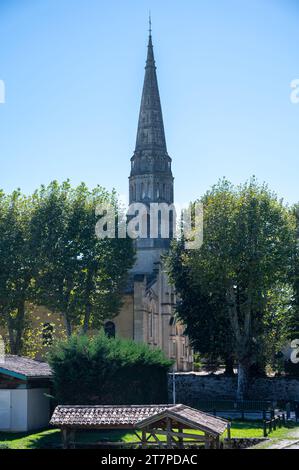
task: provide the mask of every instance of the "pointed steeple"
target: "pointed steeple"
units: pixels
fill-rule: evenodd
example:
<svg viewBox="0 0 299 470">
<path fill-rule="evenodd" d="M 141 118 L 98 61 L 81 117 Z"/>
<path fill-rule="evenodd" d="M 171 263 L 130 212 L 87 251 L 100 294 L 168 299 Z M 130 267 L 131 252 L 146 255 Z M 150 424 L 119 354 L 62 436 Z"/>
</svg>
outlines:
<svg viewBox="0 0 299 470">
<path fill-rule="evenodd" d="M 130 203 L 135 202 L 162 202 L 173 203 L 173 178 L 171 168 L 171 159 L 167 152 L 162 112 L 160 100 L 153 48 L 150 22 L 148 45 L 143 88 L 139 116 L 135 150 L 131 160 L 131 171 L 129 179 L 130 191 Z"/>
<path fill-rule="evenodd" d="M 165 137 L 163 120 L 156 71 L 151 32 L 151 22 L 150 24 L 147 57 L 145 69 L 145 74 L 142 95 L 139 118 L 136 142 L 136 151 L 147 149 L 157 149 L 167 151 Z"/>
</svg>

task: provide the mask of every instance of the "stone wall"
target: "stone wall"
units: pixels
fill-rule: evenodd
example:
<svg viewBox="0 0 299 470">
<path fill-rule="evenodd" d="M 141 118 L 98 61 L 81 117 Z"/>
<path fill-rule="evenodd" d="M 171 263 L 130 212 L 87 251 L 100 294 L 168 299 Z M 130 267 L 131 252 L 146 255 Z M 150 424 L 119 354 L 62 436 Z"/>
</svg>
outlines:
<svg viewBox="0 0 299 470">
<path fill-rule="evenodd" d="M 221 375 L 201 375 L 197 373 L 175 373 L 176 389 L 176 402 L 179 403 L 191 404 L 197 400 L 210 400 L 214 399 L 229 400 L 234 400 L 237 386 L 237 377 L 228 377 Z M 295 400 L 299 401 L 299 378 L 273 377 L 268 377 L 264 378 L 251 379 L 249 390 L 249 398 L 253 400 Z M 172 377 L 170 374 L 169 379 L 169 399 L 172 403 Z"/>
<path fill-rule="evenodd" d="M 270 439 L 264 438 L 233 438 L 231 439 L 224 439 L 224 446 L 222 446 L 226 449 L 243 449 L 251 447 L 259 444 L 269 440 Z"/>
</svg>

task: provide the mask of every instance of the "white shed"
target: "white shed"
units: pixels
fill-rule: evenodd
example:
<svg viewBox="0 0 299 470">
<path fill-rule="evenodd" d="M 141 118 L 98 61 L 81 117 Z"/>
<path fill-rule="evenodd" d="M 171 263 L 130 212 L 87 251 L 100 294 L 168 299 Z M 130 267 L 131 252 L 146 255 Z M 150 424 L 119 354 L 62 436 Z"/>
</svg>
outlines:
<svg viewBox="0 0 299 470">
<path fill-rule="evenodd" d="M 28 431 L 45 427 L 49 425 L 50 406 L 48 394 L 50 393 L 51 379 L 52 374 L 49 365 L 46 363 L 19 356 L 5 356 L 4 362 L 0 362 L 0 431 Z"/>
</svg>

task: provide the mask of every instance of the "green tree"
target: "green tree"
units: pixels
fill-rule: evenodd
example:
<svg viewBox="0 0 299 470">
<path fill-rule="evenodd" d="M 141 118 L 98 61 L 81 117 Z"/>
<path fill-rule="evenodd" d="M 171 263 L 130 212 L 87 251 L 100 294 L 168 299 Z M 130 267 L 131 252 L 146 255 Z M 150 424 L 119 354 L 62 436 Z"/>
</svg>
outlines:
<svg viewBox="0 0 299 470">
<path fill-rule="evenodd" d="M 109 238 L 101 239 L 97 238 L 95 233 L 96 217 L 96 208 L 99 203 L 109 203 L 117 208 L 115 194 L 110 194 L 101 187 L 97 187 L 91 191 L 83 184 L 73 189 L 67 181 L 60 185 L 54 181 L 47 187 L 43 187 L 34 194 L 35 208 L 32 220 L 32 235 L 35 242 L 36 250 L 35 254 L 38 261 L 38 275 L 36 279 L 36 298 L 38 302 L 63 315 L 65 320 L 67 335 L 71 335 L 74 327 L 79 327 L 85 333 L 90 327 L 99 328 L 103 320 L 116 314 L 120 308 L 122 292 L 128 271 L 132 266 L 134 261 L 134 253 L 132 241 L 128 239 Z"/>
<path fill-rule="evenodd" d="M 151 349 L 148 345 L 118 338 L 109 338 L 102 333 L 90 338 L 85 335 L 73 335 L 65 341 L 57 343 L 50 351 L 48 359 L 54 373 L 53 376 L 55 397 L 59 403 L 68 404 L 147 404 L 167 402 L 167 373 L 172 363 L 166 359 L 163 352 L 158 349 Z"/>
<path fill-rule="evenodd" d="M 292 269 L 290 273 L 290 282 L 293 288 L 293 295 L 291 309 L 291 313 L 289 321 L 288 336 L 289 343 L 295 340 L 299 339 L 299 203 L 293 207 L 293 212 L 296 222 L 296 228 L 294 246 L 294 251 Z M 292 363 L 289 358 L 285 365 L 286 372 L 290 373 L 288 374 L 299 376 L 299 364 Z"/>
<path fill-rule="evenodd" d="M 0 317 L 2 323 L 8 331 L 9 345 L 10 352 L 13 354 L 20 354 L 22 347 L 23 335 L 26 324 L 26 302 L 32 298 L 33 288 L 32 280 L 35 274 L 36 265 L 34 259 L 30 234 L 30 223 L 32 212 L 32 198 L 21 195 L 20 191 L 16 191 L 9 195 L 5 195 L 2 191 L 0 194 Z"/>
<path fill-rule="evenodd" d="M 236 188 L 224 179 L 201 199 L 204 206 L 204 242 L 200 250 L 190 250 L 185 256 L 185 262 L 191 274 L 193 288 L 208 296 L 220 298 L 223 308 L 219 310 L 219 320 L 223 319 L 223 309 L 232 334 L 231 347 L 238 362 L 238 380 L 237 399 L 245 399 L 247 391 L 250 367 L 261 359 L 265 350 L 265 343 L 270 340 L 269 331 L 277 322 L 272 319 L 269 313 L 270 300 L 274 298 L 272 293 L 288 282 L 288 276 L 292 260 L 294 233 L 294 218 L 292 214 L 265 185 L 259 185 L 254 178 L 250 182 Z"/>
<path fill-rule="evenodd" d="M 189 263 L 190 259 L 184 248 L 184 240 L 179 241 L 174 241 L 172 245 L 171 255 L 167 259 L 170 277 L 176 288 L 179 299 L 176 306 L 176 311 L 178 316 L 186 326 L 185 332 L 188 336 L 195 351 L 208 360 L 209 363 L 217 365 L 220 362 L 224 362 L 226 366 L 226 374 L 233 375 L 234 354 L 232 348 L 233 335 L 230 324 L 227 320 L 225 304 L 225 293 L 223 289 L 216 293 L 207 292 L 205 285 L 201 285 L 201 278 L 196 279 L 196 284 L 194 285 L 192 272 Z"/>
</svg>

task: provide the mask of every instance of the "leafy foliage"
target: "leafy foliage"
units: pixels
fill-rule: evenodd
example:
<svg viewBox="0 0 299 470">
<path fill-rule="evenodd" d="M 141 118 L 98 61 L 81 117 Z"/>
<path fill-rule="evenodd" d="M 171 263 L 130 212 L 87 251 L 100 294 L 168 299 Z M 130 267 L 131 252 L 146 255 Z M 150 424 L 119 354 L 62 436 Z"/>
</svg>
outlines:
<svg viewBox="0 0 299 470">
<path fill-rule="evenodd" d="M 99 203 L 109 203 L 117 213 L 117 197 L 98 186 L 90 191 L 83 183 L 74 189 L 68 181 L 61 184 L 55 181 L 47 187 L 43 186 L 31 196 L 25 197 L 17 190 L 9 196 L 0 191 L 0 324 L 8 333 L 10 353 L 19 354 L 25 350 L 28 354 L 28 344 L 24 345 L 24 339 L 33 343 L 28 318 L 33 304 L 47 307 L 58 316 L 63 316 L 68 336 L 75 328 L 87 332 L 90 328 L 99 329 L 104 319 L 113 317 L 118 311 L 121 305 L 122 290 L 126 281 L 127 273 L 134 263 L 134 252 L 132 240 L 115 238 L 97 238 L 95 230 L 97 220 L 96 208 Z M 39 336 L 43 333 L 40 329 Z"/>
<path fill-rule="evenodd" d="M 268 342 L 277 336 L 277 332 L 285 334 L 286 328 L 279 328 L 279 323 L 287 321 L 287 309 L 275 310 L 278 304 L 283 305 L 279 293 L 286 295 L 293 258 L 295 225 L 293 214 L 264 184 L 260 186 L 254 178 L 240 187 L 235 187 L 223 179 L 202 198 L 204 209 L 204 242 L 201 249 L 185 252 L 181 257 L 182 264 L 190 279 L 188 289 L 193 290 L 193 295 L 186 296 L 183 291 L 181 313 L 188 325 L 190 317 L 189 332 L 196 325 L 192 316 L 196 311 L 203 317 L 207 315 L 206 321 L 208 338 L 204 343 L 211 341 L 213 346 L 209 346 L 206 352 L 210 353 L 211 347 L 222 348 L 223 357 L 226 353 L 229 344 L 224 340 L 231 330 L 231 349 L 238 362 L 238 398 L 243 399 L 246 393 L 250 367 L 257 362 L 270 361 L 266 356 Z M 171 256 L 170 270 L 175 284 L 178 279 L 173 260 L 177 255 L 175 249 Z M 202 338 L 199 328 L 191 333 L 194 339 L 198 334 L 199 342 Z M 188 304 L 192 300 L 194 309 Z M 201 301 L 204 305 L 201 311 Z"/>
<path fill-rule="evenodd" d="M 128 270 L 132 267 L 134 260 L 134 253 L 132 241 L 128 238 L 124 239 L 112 238 L 99 239 L 95 234 L 96 216 L 96 208 L 99 203 L 109 203 L 116 208 L 115 194 L 111 195 L 102 188 L 97 186 L 92 192 L 83 184 L 73 189 L 67 181 L 61 185 L 54 181 L 47 188 L 43 187 L 35 193 L 36 207 L 32 222 L 34 236 L 37 240 L 39 267 L 39 274 L 36 284 L 37 297 L 40 303 L 64 315 L 69 336 L 75 326 L 80 326 L 85 333 L 90 327 L 99 328 L 104 318 L 111 317 L 118 312 L 121 302 L 121 292 L 125 282 Z"/>
<path fill-rule="evenodd" d="M 57 402 L 65 404 L 137 404 L 162 403 L 167 401 L 167 372 L 171 364 L 160 350 L 152 350 L 147 345 L 121 339 L 108 338 L 101 332 L 100 334 L 91 338 L 84 336 L 72 336 L 66 341 L 58 343 L 51 351 L 49 355 L 49 362 L 54 372 L 54 385 Z"/>
<path fill-rule="evenodd" d="M 33 291 L 33 285 L 32 281 L 36 273 L 36 263 L 34 257 L 32 246 L 32 240 L 30 234 L 30 222 L 32 215 L 32 198 L 23 196 L 18 190 L 9 195 L 5 195 L 2 191 L 0 195 L 0 305 L 0 323 L 7 328 L 11 353 L 17 354 L 22 349 L 23 335 L 26 321 L 25 314 L 25 303 L 32 297 Z"/>
</svg>

